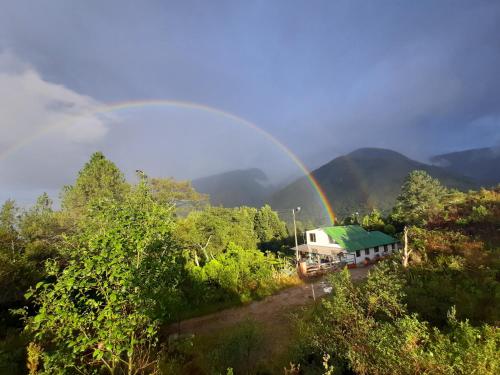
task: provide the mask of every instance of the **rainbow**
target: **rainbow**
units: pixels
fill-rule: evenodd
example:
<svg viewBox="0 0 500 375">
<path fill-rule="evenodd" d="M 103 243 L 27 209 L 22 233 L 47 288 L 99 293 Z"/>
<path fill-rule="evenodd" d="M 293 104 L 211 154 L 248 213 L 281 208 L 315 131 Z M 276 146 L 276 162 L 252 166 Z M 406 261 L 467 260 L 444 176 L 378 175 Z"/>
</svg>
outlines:
<svg viewBox="0 0 500 375">
<path fill-rule="evenodd" d="M 326 211 L 330 224 L 334 224 L 335 215 L 330 203 L 321 186 L 301 160 L 286 146 L 273 135 L 247 120 L 228 112 L 202 104 L 175 100 L 152 99 L 150 100 L 141 100 L 112 103 L 94 108 L 86 113 L 82 113 L 80 117 L 91 115 L 100 115 L 133 108 L 156 107 L 171 107 L 182 108 L 201 111 L 221 116 L 254 130 L 269 140 L 283 151 L 303 172 L 307 178 L 312 188 L 314 189 Z M 62 124 L 51 125 L 38 131 L 0 152 L 0 161 L 4 160 L 8 155 L 28 144 L 45 134 L 56 129 L 60 128 Z"/>
</svg>

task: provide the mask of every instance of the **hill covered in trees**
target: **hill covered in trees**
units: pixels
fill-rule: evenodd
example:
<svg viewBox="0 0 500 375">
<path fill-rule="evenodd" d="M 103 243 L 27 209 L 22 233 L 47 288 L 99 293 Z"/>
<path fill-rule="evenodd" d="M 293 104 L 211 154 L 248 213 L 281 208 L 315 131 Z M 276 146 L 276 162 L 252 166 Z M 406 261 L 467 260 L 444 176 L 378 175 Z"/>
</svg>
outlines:
<svg viewBox="0 0 500 375">
<path fill-rule="evenodd" d="M 406 175 L 413 170 L 424 170 L 432 176 L 439 179 L 445 186 L 463 191 L 481 186 L 492 186 L 500 181 L 498 153 L 491 149 L 481 149 L 440 155 L 431 159 L 435 165 L 429 165 L 410 159 L 399 153 L 387 149 L 363 148 L 337 158 L 311 172 L 312 176 L 318 181 L 332 205 L 336 214 L 342 219 L 356 211 L 363 215 L 375 208 L 385 213 L 393 206 L 400 187 Z M 302 177 L 277 190 L 273 190 L 273 185 L 262 170 L 254 169 L 236 170 L 193 180 L 192 185 L 196 190 L 209 196 L 211 205 L 221 205 L 225 207 L 236 207 L 242 205 L 258 207 L 266 202 L 279 209 L 287 209 L 298 206 L 302 206 L 301 221 L 324 225 L 327 218 L 316 193 L 306 177 Z"/>
<path fill-rule="evenodd" d="M 221 205 L 225 207 L 235 207 L 243 205 L 257 207 L 263 205 L 272 190 L 268 182 L 268 178 L 264 172 L 259 169 L 253 168 L 251 169 L 230 171 L 193 180 L 192 184 L 196 190 L 209 196 L 212 205 Z"/>
<path fill-rule="evenodd" d="M 486 148 L 474 149 L 438 155 L 431 158 L 432 163 L 454 173 L 457 173 L 474 179 L 485 186 L 493 186 L 500 183 L 500 147 L 492 148 Z"/>
<path fill-rule="evenodd" d="M 362 214 L 368 212 L 375 208 L 386 213 L 394 204 L 400 188 L 406 176 L 413 170 L 423 170 L 432 176 L 439 179 L 446 187 L 467 190 L 478 186 L 476 182 L 471 179 L 448 171 L 440 167 L 427 165 L 410 159 L 401 154 L 391 150 L 372 148 L 363 148 L 337 158 L 310 173 L 320 184 L 333 207 L 336 214 L 341 218 L 349 215 L 356 211 Z M 301 220 L 311 220 L 318 223 L 324 223 L 326 218 L 317 214 L 325 211 L 321 207 L 317 196 L 306 177 L 302 177 L 294 182 L 273 194 L 269 201 L 272 206 L 279 209 L 298 206 L 302 206 Z"/>
</svg>

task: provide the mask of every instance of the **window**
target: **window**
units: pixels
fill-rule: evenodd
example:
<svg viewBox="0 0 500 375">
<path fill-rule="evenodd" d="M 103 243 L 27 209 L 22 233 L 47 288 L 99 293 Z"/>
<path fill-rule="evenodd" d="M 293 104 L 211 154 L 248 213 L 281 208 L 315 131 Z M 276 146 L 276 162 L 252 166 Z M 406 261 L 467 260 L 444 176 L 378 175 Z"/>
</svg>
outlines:
<svg viewBox="0 0 500 375">
<path fill-rule="evenodd" d="M 378 246 L 374 248 L 374 250 L 377 254 L 379 251 L 379 247 Z"/>
<path fill-rule="evenodd" d="M 387 252 L 388 250 L 388 245 L 384 245 L 384 252 Z"/>
<path fill-rule="evenodd" d="M 335 242 L 332 237 L 328 236 L 329 242 L 330 244 L 334 244 Z"/>
<path fill-rule="evenodd" d="M 364 249 L 365 255 L 369 255 L 370 254 L 370 250 L 369 249 L 365 249 L 365 251 Z"/>
<path fill-rule="evenodd" d="M 315 233 L 311 233 L 310 232 L 309 237 L 310 242 L 316 242 L 316 237 Z"/>
<path fill-rule="evenodd" d="M 361 253 L 360 255 L 360 250 L 356 250 L 356 257 L 360 257 Z"/>
</svg>

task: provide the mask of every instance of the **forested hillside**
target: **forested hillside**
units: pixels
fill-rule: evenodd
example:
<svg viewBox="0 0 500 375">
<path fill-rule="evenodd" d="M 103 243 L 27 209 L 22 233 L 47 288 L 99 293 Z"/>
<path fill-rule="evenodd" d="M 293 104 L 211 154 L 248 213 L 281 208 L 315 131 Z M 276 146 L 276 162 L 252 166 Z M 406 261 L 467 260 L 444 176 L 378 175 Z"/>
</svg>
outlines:
<svg viewBox="0 0 500 375">
<path fill-rule="evenodd" d="M 413 170 L 424 170 L 432 176 L 439 179 L 445 186 L 465 191 L 478 186 L 476 182 L 469 178 L 458 175 L 436 166 L 427 165 L 410 159 L 401 154 L 390 150 L 371 148 L 363 148 L 355 151 L 347 155 L 339 157 L 310 173 L 318 182 L 323 189 L 338 217 L 343 218 L 357 211 L 361 214 L 367 213 L 374 208 L 387 213 L 394 204 L 405 177 Z M 269 202 L 273 207 L 282 208 L 301 206 L 303 210 L 301 220 L 324 224 L 326 219 L 316 193 L 311 187 L 308 179 L 304 177 L 274 193 Z"/>
<path fill-rule="evenodd" d="M 54 209 L 50 197 L 43 193 L 33 207 L 22 209 L 9 199 L 0 210 L 0 374 L 210 374 L 217 373 L 352 374 L 497 374 L 500 369 L 498 353 L 500 348 L 499 307 L 500 188 L 463 193 L 447 188 L 423 170 L 412 172 L 405 178 L 393 208 L 385 215 L 375 210 L 358 220 L 367 230 L 381 230 L 399 237 L 405 248 L 371 268 L 365 281 L 353 282 L 347 269 L 334 272 L 328 280 L 332 294 L 321 300 L 304 299 L 305 308 L 278 309 L 274 318 L 281 325 L 262 328 L 262 321 L 241 321 L 218 331 L 197 335 L 166 335 L 166 328 L 192 317 L 250 303 L 292 286 L 313 291 L 296 274 L 287 228 L 270 206 L 225 208 L 209 206 L 207 196 L 196 191 L 189 182 L 150 177 L 139 171 L 136 184 L 127 182 L 120 170 L 100 153 L 94 153 L 72 184 L 63 188 L 61 209 Z"/>
<path fill-rule="evenodd" d="M 237 170 L 200 178 L 193 180 L 193 187 L 198 191 L 209 195 L 211 204 L 214 205 L 221 205 L 225 207 L 235 207 L 243 205 L 252 206 L 256 207 L 261 206 L 272 191 L 272 187 L 268 184 L 268 178 L 262 170 L 254 168 L 253 169 Z"/>
<path fill-rule="evenodd" d="M 500 147 L 492 147 L 488 148 L 474 149 L 449 153 L 445 154 L 437 155 L 431 158 L 431 162 L 449 171 L 473 178 L 484 186 L 493 186 L 500 183 Z"/>
</svg>

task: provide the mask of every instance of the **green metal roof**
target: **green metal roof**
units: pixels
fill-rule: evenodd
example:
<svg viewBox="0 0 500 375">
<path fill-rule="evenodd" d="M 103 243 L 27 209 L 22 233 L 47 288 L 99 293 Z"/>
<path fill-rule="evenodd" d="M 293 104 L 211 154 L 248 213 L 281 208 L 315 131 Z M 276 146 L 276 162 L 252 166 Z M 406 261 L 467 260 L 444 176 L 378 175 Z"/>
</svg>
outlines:
<svg viewBox="0 0 500 375">
<path fill-rule="evenodd" d="M 395 243 L 397 240 L 388 235 L 378 231 L 373 231 L 369 232 L 357 225 L 350 225 L 346 226 L 335 226 L 322 228 L 333 240 L 343 248 L 350 252 L 367 248 Z"/>
</svg>

